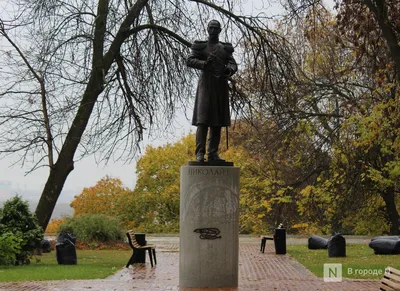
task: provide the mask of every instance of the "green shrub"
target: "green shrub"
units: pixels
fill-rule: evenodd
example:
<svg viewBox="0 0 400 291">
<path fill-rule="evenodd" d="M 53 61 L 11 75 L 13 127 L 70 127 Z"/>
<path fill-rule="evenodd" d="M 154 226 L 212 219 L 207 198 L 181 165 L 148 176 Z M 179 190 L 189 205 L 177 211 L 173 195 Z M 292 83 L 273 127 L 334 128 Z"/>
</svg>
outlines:
<svg viewBox="0 0 400 291">
<path fill-rule="evenodd" d="M 10 232 L 7 232 L 0 235 L 0 265 L 8 265 L 15 264 L 17 256 L 20 253 L 22 240 L 21 238 L 16 236 Z"/>
<path fill-rule="evenodd" d="M 114 241 L 118 240 L 122 240 L 124 236 L 124 232 L 121 226 L 120 222 L 117 218 L 109 216 L 102 214 L 85 214 L 76 217 L 70 218 L 64 223 L 60 225 L 59 229 L 60 233 L 62 231 L 72 233 L 79 240 L 85 242 L 89 242 L 94 240 L 102 242 Z"/>
<path fill-rule="evenodd" d="M 40 248 L 40 244 L 43 239 L 43 231 L 36 219 L 32 214 L 29 209 L 27 201 L 23 201 L 20 196 L 16 196 L 10 199 L 5 202 L 0 215 L 0 233 L 5 234 L 9 232 L 12 233 L 19 243 L 20 247 L 19 253 L 16 256 L 15 264 L 27 264 L 30 262 L 30 258 L 33 254 L 34 250 Z"/>
</svg>

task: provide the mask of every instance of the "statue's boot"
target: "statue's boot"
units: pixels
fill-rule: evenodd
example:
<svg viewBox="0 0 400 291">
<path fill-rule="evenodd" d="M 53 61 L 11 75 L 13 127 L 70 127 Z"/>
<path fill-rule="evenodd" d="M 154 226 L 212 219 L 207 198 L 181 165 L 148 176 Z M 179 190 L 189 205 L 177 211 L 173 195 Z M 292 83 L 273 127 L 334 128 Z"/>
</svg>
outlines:
<svg viewBox="0 0 400 291">
<path fill-rule="evenodd" d="M 218 152 L 221 134 L 221 127 L 210 127 L 210 134 L 208 142 L 208 161 L 222 161 L 220 162 L 226 161 L 219 157 Z"/>
<path fill-rule="evenodd" d="M 200 162 L 204 162 L 205 160 L 204 155 L 205 157 L 206 146 L 206 142 L 207 136 L 208 126 L 207 126 L 203 124 L 199 124 L 197 127 L 196 138 L 196 160 Z"/>
</svg>

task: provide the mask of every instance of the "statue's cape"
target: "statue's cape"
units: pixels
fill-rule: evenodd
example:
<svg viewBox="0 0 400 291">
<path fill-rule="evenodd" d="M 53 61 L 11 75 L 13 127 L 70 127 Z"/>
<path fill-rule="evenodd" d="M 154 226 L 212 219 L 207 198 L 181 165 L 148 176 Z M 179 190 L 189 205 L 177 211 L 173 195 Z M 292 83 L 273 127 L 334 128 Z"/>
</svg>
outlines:
<svg viewBox="0 0 400 291">
<path fill-rule="evenodd" d="M 205 48 L 206 48 L 208 42 L 207 41 L 195 40 L 194 43 L 192 43 L 191 49 L 196 50 L 202 50 Z M 234 52 L 234 48 L 231 43 L 227 42 L 220 42 L 224 47 L 224 48 L 228 53 L 232 53 Z"/>
</svg>

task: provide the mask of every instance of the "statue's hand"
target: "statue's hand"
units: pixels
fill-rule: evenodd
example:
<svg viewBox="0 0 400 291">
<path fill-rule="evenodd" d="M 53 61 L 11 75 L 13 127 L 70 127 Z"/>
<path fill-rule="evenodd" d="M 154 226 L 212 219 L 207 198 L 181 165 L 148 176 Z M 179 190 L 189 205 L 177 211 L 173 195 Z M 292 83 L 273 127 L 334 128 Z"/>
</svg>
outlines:
<svg viewBox="0 0 400 291">
<path fill-rule="evenodd" d="M 224 76 L 227 77 L 233 76 L 232 75 L 232 70 L 228 68 L 225 68 L 224 72 Z"/>
<path fill-rule="evenodd" d="M 204 64 L 204 70 L 208 70 L 209 71 L 213 70 L 213 59 L 212 57 L 208 57 Z"/>
</svg>

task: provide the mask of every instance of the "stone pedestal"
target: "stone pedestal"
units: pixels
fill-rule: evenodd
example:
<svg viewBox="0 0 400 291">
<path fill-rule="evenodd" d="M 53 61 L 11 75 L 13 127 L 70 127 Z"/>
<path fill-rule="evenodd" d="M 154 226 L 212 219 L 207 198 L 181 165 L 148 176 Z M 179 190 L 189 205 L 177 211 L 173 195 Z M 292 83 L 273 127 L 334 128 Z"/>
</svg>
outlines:
<svg viewBox="0 0 400 291">
<path fill-rule="evenodd" d="M 185 166 L 181 168 L 180 195 L 180 256 L 179 275 L 180 287 L 206 288 L 233 287 L 238 286 L 239 216 L 239 168 L 226 166 Z"/>
</svg>

